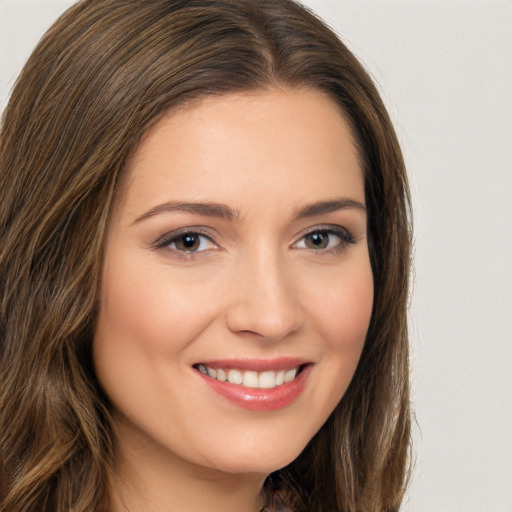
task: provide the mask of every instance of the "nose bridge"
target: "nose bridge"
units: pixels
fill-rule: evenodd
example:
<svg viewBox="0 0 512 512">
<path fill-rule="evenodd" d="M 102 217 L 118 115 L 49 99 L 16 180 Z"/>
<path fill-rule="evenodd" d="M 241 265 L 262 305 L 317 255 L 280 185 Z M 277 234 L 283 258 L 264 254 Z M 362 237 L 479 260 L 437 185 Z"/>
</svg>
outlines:
<svg viewBox="0 0 512 512">
<path fill-rule="evenodd" d="M 234 284 L 234 295 L 228 317 L 228 322 L 230 329 L 236 332 L 251 332 L 269 340 L 276 340 L 284 337 L 300 327 L 302 319 L 301 310 L 294 291 L 293 281 L 291 273 L 282 254 L 276 249 L 263 244 L 240 259 Z"/>
</svg>

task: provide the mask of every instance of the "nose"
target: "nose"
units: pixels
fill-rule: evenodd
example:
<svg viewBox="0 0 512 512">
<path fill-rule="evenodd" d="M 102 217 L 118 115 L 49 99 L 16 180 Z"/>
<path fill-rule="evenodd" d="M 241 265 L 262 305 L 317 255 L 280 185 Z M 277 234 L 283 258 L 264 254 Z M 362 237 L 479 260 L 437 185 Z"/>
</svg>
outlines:
<svg viewBox="0 0 512 512">
<path fill-rule="evenodd" d="M 230 330 L 238 334 L 251 334 L 263 340 L 276 341 L 284 338 L 299 329 L 303 323 L 303 314 L 293 282 L 293 274 L 278 255 L 259 254 L 251 258 L 246 258 L 238 266 L 236 277 L 232 280 L 230 306 L 227 312 L 227 323 Z"/>
</svg>

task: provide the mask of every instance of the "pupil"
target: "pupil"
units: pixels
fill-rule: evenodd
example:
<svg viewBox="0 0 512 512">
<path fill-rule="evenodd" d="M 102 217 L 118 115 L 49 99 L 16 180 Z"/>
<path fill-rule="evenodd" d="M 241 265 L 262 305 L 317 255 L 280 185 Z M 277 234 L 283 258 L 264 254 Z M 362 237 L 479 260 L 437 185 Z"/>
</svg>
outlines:
<svg viewBox="0 0 512 512">
<path fill-rule="evenodd" d="M 184 235 L 182 238 L 182 244 L 184 248 L 189 249 L 193 249 L 197 248 L 198 241 L 198 237 L 191 235 Z"/>
<path fill-rule="evenodd" d="M 320 234 L 317 233 L 312 235 L 312 240 L 315 245 L 320 245 L 322 244 L 324 240 L 324 236 L 321 234 Z"/>
<path fill-rule="evenodd" d="M 309 246 L 313 248 L 324 248 L 327 246 L 328 242 L 328 235 L 325 233 L 318 232 L 316 233 L 312 233 L 309 237 Z"/>
</svg>

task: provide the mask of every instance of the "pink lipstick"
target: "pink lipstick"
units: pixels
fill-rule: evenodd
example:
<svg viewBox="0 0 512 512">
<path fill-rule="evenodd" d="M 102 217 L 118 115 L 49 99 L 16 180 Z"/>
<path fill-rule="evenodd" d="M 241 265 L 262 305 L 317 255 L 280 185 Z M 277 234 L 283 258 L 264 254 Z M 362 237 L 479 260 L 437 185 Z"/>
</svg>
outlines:
<svg viewBox="0 0 512 512">
<path fill-rule="evenodd" d="M 209 361 L 193 365 L 199 375 L 213 391 L 240 407 L 254 411 L 272 411 L 286 407 L 294 402 L 304 389 L 312 364 L 296 358 L 281 358 L 277 359 L 237 359 Z"/>
</svg>

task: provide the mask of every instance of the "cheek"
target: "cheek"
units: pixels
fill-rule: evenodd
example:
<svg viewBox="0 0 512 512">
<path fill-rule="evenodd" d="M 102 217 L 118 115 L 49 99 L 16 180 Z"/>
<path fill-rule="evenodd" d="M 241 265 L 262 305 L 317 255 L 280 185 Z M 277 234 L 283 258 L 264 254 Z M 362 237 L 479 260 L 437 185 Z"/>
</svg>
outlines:
<svg viewBox="0 0 512 512">
<path fill-rule="evenodd" d="M 372 312 L 374 288 L 371 267 L 369 261 L 363 260 L 361 264 L 348 269 L 339 275 L 333 277 L 324 289 L 323 293 L 313 297 L 316 311 L 315 317 L 317 321 L 317 327 L 323 334 L 323 338 L 328 346 L 330 352 L 335 353 L 339 352 L 344 353 L 360 352 L 366 336 Z"/>
<path fill-rule="evenodd" d="M 197 313 L 208 305 L 199 301 L 199 291 L 208 296 L 204 289 L 190 284 L 190 279 L 179 279 L 171 269 L 167 272 L 155 271 L 153 266 L 140 260 L 118 257 L 112 253 L 111 261 L 115 261 L 115 266 L 105 266 L 103 288 L 104 292 L 94 338 L 93 351 L 96 374 L 116 413 L 138 427 L 143 432 L 149 432 L 156 439 L 167 439 L 169 425 L 178 425 L 180 420 L 175 411 L 181 411 L 180 416 L 188 409 L 177 383 L 186 382 L 190 369 L 186 362 L 187 348 L 209 323 L 205 314 Z"/>
<path fill-rule="evenodd" d="M 137 258 L 113 258 L 117 265 L 106 267 L 103 287 L 104 293 L 98 325 L 109 332 L 102 336 L 99 328 L 98 339 L 105 338 L 112 344 L 120 344 L 125 348 L 129 347 L 151 355 L 166 354 L 179 352 L 183 348 L 208 324 L 208 308 L 213 302 L 212 297 L 213 293 L 176 272 L 171 268 L 164 270 L 150 262 L 142 262 Z"/>
<path fill-rule="evenodd" d="M 369 261 L 368 264 L 353 267 L 350 272 L 344 272 L 331 280 L 329 285 L 323 293 L 312 297 L 315 310 L 310 316 L 315 319 L 315 326 L 320 335 L 320 339 L 323 344 L 322 350 L 323 358 L 321 366 L 322 375 L 321 382 L 316 392 L 318 401 L 323 397 L 325 406 L 323 413 L 325 419 L 341 399 L 348 387 L 357 367 L 364 344 L 373 308 L 373 278 Z"/>
<path fill-rule="evenodd" d="M 130 257 L 128 251 L 122 255 L 111 253 L 111 257 L 104 270 L 103 293 L 94 339 L 93 349 L 96 374 L 106 393 L 117 407 L 128 412 L 133 404 L 151 414 L 151 400 L 158 398 L 159 382 L 163 373 L 162 367 L 169 362 L 178 361 L 182 350 L 187 342 L 187 331 L 191 330 L 185 306 L 190 301 L 186 296 L 182 301 L 174 298 L 180 295 L 173 289 L 144 262 Z M 180 371 L 179 365 L 174 365 L 172 371 L 178 375 Z"/>
<path fill-rule="evenodd" d="M 369 324 L 373 306 L 373 281 L 371 273 L 367 273 L 342 284 L 337 292 L 332 292 L 325 314 L 330 316 L 330 322 L 326 317 L 324 324 L 328 334 L 328 338 L 333 349 L 348 350 L 358 347 L 362 348 Z"/>
</svg>

